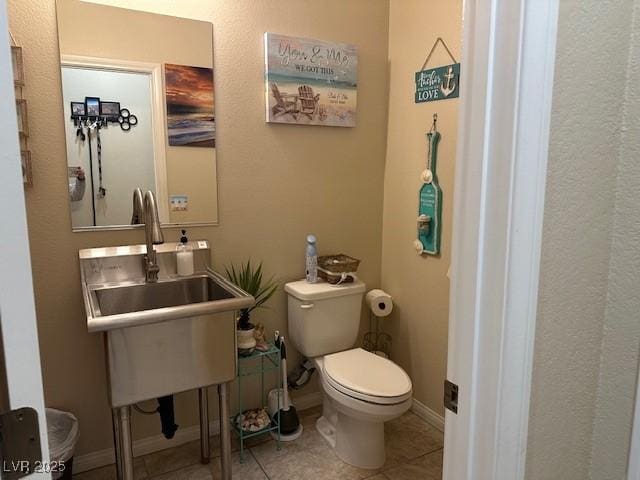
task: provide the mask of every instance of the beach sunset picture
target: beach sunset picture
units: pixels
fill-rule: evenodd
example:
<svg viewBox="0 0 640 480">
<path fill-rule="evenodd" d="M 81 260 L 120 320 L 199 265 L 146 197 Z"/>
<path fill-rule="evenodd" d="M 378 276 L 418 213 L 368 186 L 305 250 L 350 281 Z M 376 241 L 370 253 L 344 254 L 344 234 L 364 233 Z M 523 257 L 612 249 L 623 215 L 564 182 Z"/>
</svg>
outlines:
<svg viewBox="0 0 640 480">
<path fill-rule="evenodd" d="M 213 80 L 213 69 L 209 68 L 165 64 L 165 81 L 167 112 L 168 140 L 170 146 L 215 147 L 214 87 Z"/>
</svg>

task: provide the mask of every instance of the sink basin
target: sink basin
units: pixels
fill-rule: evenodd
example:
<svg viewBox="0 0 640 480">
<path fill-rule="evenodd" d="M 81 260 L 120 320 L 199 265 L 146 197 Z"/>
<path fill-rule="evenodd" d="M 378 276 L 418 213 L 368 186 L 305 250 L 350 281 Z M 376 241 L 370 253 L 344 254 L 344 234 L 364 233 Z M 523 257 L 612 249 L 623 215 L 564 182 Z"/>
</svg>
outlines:
<svg viewBox="0 0 640 480">
<path fill-rule="evenodd" d="M 147 283 L 143 281 L 93 285 L 87 287 L 87 292 L 90 315 L 88 319 L 88 330 L 94 332 L 143 325 L 176 319 L 229 311 L 235 311 L 253 305 L 254 301 L 252 297 L 236 287 L 214 271 L 210 271 L 192 276 L 163 279 L 155 283 Z"/>
<path fill-rule="evenodd" d="M 94 290 L 97 300 L 98 316 L 106 316 L 192 304 L 228 299 L 233 298 L 233 295 L 207 276 L 202 275 L 188 278 L 160 282 L 100 288 Z"/>
</svg>

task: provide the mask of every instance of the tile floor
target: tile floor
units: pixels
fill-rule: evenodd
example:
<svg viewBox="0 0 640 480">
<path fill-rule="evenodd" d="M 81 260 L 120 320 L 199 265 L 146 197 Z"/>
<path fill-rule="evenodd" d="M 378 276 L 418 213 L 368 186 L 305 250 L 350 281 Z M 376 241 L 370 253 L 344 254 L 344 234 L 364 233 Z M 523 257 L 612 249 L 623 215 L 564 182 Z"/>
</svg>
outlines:
<svg viewBox="0 0 640 480">
<path fill-rule="evenodd" d="M 315 429 L 315 422 L 321 413 L 321 407 L 315 407 L 299 413 L 304 427 L 304 434 L 296 441 L 282 444 L 281 450 L 277 451 L 275 442 L 267 435 L 250 439 L 244 463 L 240 463 L 239 446 L 237 439 L 233 439 L 233 476 L 234 480 L 384 480 L 432 480 L 441 479 L 442 463 L 443 434 L 410 412 L 385 425 L 387 462 L 379 471 L 363 470 L 343 463 L 335 454 Z M 173 448 L 157 452 L 135 459 L 134 472 L 136 480 L 214 480 L 220 478 L 219 453 L 219 437 L 213 436 L 211 444 L 213 458 L 209 465 L 200 465 L 199 440 Z M 111 465 L 75 475 L 73 480 L 115 480 L 115 467 Z"/>
</svg>

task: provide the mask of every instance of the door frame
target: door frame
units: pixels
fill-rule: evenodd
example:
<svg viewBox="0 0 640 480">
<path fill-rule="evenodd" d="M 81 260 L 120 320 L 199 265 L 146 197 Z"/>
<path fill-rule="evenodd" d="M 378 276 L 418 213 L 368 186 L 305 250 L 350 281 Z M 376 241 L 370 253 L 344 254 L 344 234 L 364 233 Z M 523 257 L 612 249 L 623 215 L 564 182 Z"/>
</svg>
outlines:
<svg viewBox="0 0 640 480">
<path fill-rule="evenodd" d="M 77 55 L 61 54 L 61 68 L 65 67 L 118 72 L 127 72 L 149 75 L 151 96 L 150 100 L 153 141 L 155 179 L 156 191 L 156 197 L 165 201 L 159 201 L 157 206 L 160 220 L 164 224 L 170 223 L 169 212 L 169 204 L 167 168 L 166 161 L 166 137 L 167 139 L 164 90 L 163 76 L 161 64 L 155 63 Z M 104 230 L 122 230 L 123 226 L 117 225 L 115 226 L 105 226 L 73 227 L 73 232 Z"/>
<path fill-rule="evenodd" d="M 464 80 L 462 84 L 455 185 L 447 379 L 459 385 L 458 414 L 446 410 L 443 480 L 491 479 L 496 480 L 522 480 L 525 470 L 544 200 L 557 30 L 558 0 L 475 0 L 464 3 L 463 40 Z"/>
<path fill-rule="evenodd" d="M 2 234 L 0 238 L 0 325 L 4 370 L 1 377 L 10 409 L 30 407 L 36 410 L 38 415 L 41 451 L 43 461 L 48 461 L 49 453 L 39 346 L 36 317 L 26 212 L 21 167 L 21 158 L 16 117 L 16 107 L 9 38 L 6 0 L 0 0 L 0 113 L 0 165 L 0 220 L 2 224 Z M 33 473 L 37 478 L 50 478 L 50 473 Z"/>
</svg>

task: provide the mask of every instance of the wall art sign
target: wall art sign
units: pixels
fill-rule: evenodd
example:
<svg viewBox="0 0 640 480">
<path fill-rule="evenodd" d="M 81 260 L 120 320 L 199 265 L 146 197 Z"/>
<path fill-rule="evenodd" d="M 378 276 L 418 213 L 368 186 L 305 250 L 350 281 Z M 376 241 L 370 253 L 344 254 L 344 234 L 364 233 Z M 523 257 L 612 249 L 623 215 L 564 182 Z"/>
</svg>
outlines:
<svg viewBox="0 0 640 480">
<path fill-rule="evenodd" d="M 170 146 L 206 147 L 215 148 L 214 84 L 213 69 L 201 67 L 165 64 L 165 82 L 167 113 L 168 142 Z"/>
<path fill-rule="evenodd" d="M 417 224 L 417 238 L 414 242 L 414 246 L 419 254 L 439 255 L 440 251 L 442 204 L 442 190 L 439 184 L 436 171 L 437 163 L 437 149 L 441 136 L 437 129 L 437 114 L 434 114 L 432 127 L 426 135 L 427 139 L 427 168 L 422 172 L 421 177 L 423 184 L 419 192 L 419 202 Z"/>
<path fill-rule="evenodd" d="M 420 70 L 415 73 L 415 103 L 421 103 L 459 97 L 460 64 L 456 60 L 445 43 L 442 38 L 438 37 Z M 452 64 L 429 69 L 425 69 L 434 51 L 438 44 L 442 45 L 453 62 Z"/>
<path fill-rule="evenodd" d="M 358 60 L 357 49 L 354 45 L 266 33 L 264 37 L 265 51 L 265 79 L 266 121 L 274 123 L 351 127 L 356 126 L 357 84 L 357 74 Z"/>
<path fill-rule="evenodd" d="M 415 82 L 416 86 L 415 97 L 415 103 L 421 103 L 459 97 L 459 89 L 460 63 L 420 71 L 415 73 Z"/>
</svg>

